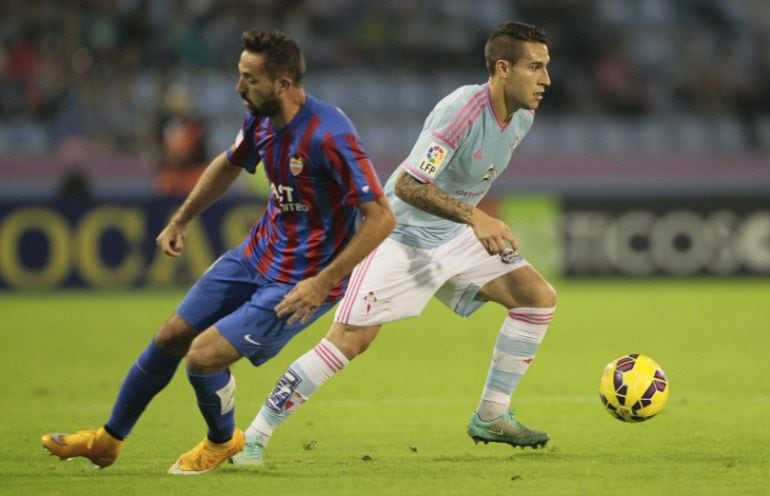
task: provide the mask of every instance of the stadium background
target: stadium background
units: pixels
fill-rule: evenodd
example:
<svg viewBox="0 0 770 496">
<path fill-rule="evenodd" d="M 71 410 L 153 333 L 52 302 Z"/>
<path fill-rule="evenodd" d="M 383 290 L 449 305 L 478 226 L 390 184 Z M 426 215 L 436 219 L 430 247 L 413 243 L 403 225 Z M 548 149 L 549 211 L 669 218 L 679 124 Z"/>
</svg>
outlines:
<svg viewBox="0 0 770 496">
<path fill-rule="evenodd" d="M 358 2 L 350 0 L 233 2 L 111 0 L 60 2 L 34 0 L 19 9 L 10 0 L 0 3 L 0 286 L 8 288 L 49 288 L 70 285 L 125 287 L 189 282 L 223 247 L 232 245 L 254 218 L 238 206 L 260 206 L 264 185 L 260 178 L 245 177 L 228 199 L 228 207 L 204 217 L 195 251 L 173 266 L 156 259 L 152 241 L 165 216 L 193 181 L 201 165 L 232 142 L 244 110 L 234 90 L 240 31 L 251 27 L 284 29 L 300 41 L 308 60 L 307 90 L 342 107 L 354 122 L 383 179 L 405 158 L 431 105 L 456 86 L 486 80 L 481 50 L 487 33 L 503 19 L 520 19 L 545 27 L 552 40 L 551 84 L 532 130 L 493 190 L 487 207 L 504 215 L 522 239 L 526 255 L 549 273 L 572 276 L 759 275 L 770 274 L 770 6 L 761 0 L 621 0 Z"/>
<path fill-rule="evenodd" d="M 0 494 L 276 494 L 339 495 L 601 494 L 648 490 L 677 495 L 766 494 L 770 485 L 770 364 L 767 360 L 767 303 L 770 299 L 770 6 L 765 0 L 395 0 L 384 2 L 346 0 L 264 1 L 164 0 L 0 1 L 0 338 L 0 413 Z M 463 431 L 484 381 L 502 310 L 488 304 L 470 319 L 455 319 L 441 304 L 431 303 L 421 317 L 389 325 L 371 349 L 298 411 L 271 441 L 266 467 L 256 473 L 225 467 L 209 478 L 170 478 L 164 472 L 175 458 L 200 440 L 204 428 L 182 369 L 142 416 L 118 464 L 96 473 L 84 459 L 61 464 L 39 452 L 41 433 L 97 426 L 110 410 L 124 374 L 155 328 L 174 310 L 186 288 L 224 248 L 238 242 L 264 203 L 265 182 L 246 175 L 229 196 L 189 226 L 187 250 L 181 260 L 158 255 L 152 240 L 206 161 L 230 144 L 241 122 L 243 107 L 234 90 L 240 31 L 257 26 L 284 29 L 300 40 L 308 59 L 307 90 L 340 105 L 352 118 L 383 179 L 405 157 L 431 106 L 453 87 L 486 80 L 481 50 L 489 30 L 509 17 L 545 26 L 552 40 L 551 85 L 532 129 L 485 205 L 506 219 L 520 239 L 524 255 L 550 275 L 559 295 L 558 310 L 542 348 L 514 399 L 522 422 L 552 434 L 547 450 L 511 450 L 506 446 L 474 446 Z M 609 417 L 596 396 L 601 369 L 611 359 L 630 352 L 647 353 L 662 364 L 671 382 L 671 398 L 660 417 L 642 424 L 626 425 Z M 237 423 L 245 426 L 282 372 L 321 337 L 332 319 L 329 314 L 291 341 L 280 355 L 256 370 L 243 360 L 232 368 L 238 381 Z"/>
</svg>

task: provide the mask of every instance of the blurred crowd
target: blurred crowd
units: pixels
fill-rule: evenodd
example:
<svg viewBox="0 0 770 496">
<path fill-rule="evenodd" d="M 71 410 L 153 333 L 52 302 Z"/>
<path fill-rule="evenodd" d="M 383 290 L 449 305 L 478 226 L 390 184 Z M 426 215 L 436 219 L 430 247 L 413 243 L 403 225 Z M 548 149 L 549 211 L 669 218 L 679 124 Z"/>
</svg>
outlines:
<svg viewBox="0 0 770 496">
<path fill-rule="evenodd" d="M 397 120 L 413 116 L 418 130 L 425 112 L 446 89 L 485 79 L 482 50 L 487 34 L 503 20 L 515 19 L 543 26 L 552 40 L 552 85 L 542 110 L 546 116 L 597 115 L 620 119 L 687 114 L 705 122 L 717 117 L 735 119 L 741 130 L 740 145 L 750 149 L 770 146 L 762 137 L 770 112 L 770 5 L 766 0 L 397 0 L 383 1 L 337 0 L 26 0 L 22 2 L 0 0 L 0 155 L 25 151 L 55 151 L 86 147 L 89 151 L 142 153 L 153 167 L 195 168 L 206 162 L 212 145 L 218 147 L 232 138 L 232 125 L 220 136 L 217 124 L 226 113 L 228 123 L 237 122 L 243 110 L 233 93 L 241 31 L 252 28 L 277 28 L 297 38 L 308 60 L 308 88 L 346 108 L 358 126 L 403 127 Z M 360 122 L 352 106 L 383 115 L 374 122 Z M 359 91 L 351 103 L 338 100 Z"/>
</svg>

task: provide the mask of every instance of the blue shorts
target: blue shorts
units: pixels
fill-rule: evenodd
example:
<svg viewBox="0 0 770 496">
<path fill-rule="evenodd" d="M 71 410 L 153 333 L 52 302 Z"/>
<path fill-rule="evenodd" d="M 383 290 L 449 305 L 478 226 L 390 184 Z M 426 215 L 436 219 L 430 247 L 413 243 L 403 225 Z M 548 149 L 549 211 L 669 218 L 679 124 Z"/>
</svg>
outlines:
<svg viewBox="0 0 770 496">
<path fill-rule="evenodd" d="M 248 357 L 255 366 L 262 364 L 277 354 L 290 339 L 333 307 L 335 302 L 324 302 L 305 325 L 299 322 L 291 325 L 286 324 L 287 318 L 277 318 L 274 308 L 295 285 L 270 281 L 259 274 L 243 257 L 240 249 L 233 249 L 221 256 L 201 277 L 188 292 L 176 311 L 178 315 L 194 328 L 201 331 L 213 326 L 232 344 L 241 355 Z"/>
</svg>

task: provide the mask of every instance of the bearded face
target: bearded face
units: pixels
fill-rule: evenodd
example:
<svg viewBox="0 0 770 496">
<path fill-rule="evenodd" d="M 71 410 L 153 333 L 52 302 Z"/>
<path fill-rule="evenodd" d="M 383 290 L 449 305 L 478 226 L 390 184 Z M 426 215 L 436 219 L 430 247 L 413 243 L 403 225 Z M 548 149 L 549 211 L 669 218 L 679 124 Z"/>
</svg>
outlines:
<svg viewBox="0 0 770 496">
<path fill-rule="evenodd" d="M 277 94 L 275 82 L 266 75 L 264 57 L 260 54 L 243 51 L 241 55 L 238 67 L 240 76 L 236 88 L 249 112 L 256 117 L 272 117 L 280 111 L 280 101 Z"/>
</svg>

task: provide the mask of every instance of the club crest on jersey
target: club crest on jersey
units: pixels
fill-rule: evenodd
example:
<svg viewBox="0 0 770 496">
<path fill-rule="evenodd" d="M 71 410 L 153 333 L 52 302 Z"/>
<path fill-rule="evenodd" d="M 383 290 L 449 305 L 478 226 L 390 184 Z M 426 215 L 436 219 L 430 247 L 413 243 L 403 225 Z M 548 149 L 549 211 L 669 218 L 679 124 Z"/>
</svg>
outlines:
<svg viewBox="0 0 770 496">
<path fill-rule="evenodd" d="M 300 156 L 294 155 L 289 157 L 289 168 L 292 175 L 297 176 L 302 172 L 304 165 Z"/>
<path fill-rule="evenodd" d="M 445 148 L 441 145 L 435 142 L 431 142 L 428 147 L 425 156 L 419 165 L 419 169 L 430 177 L 434 178 L 447 153 Z"/>
</svg>

